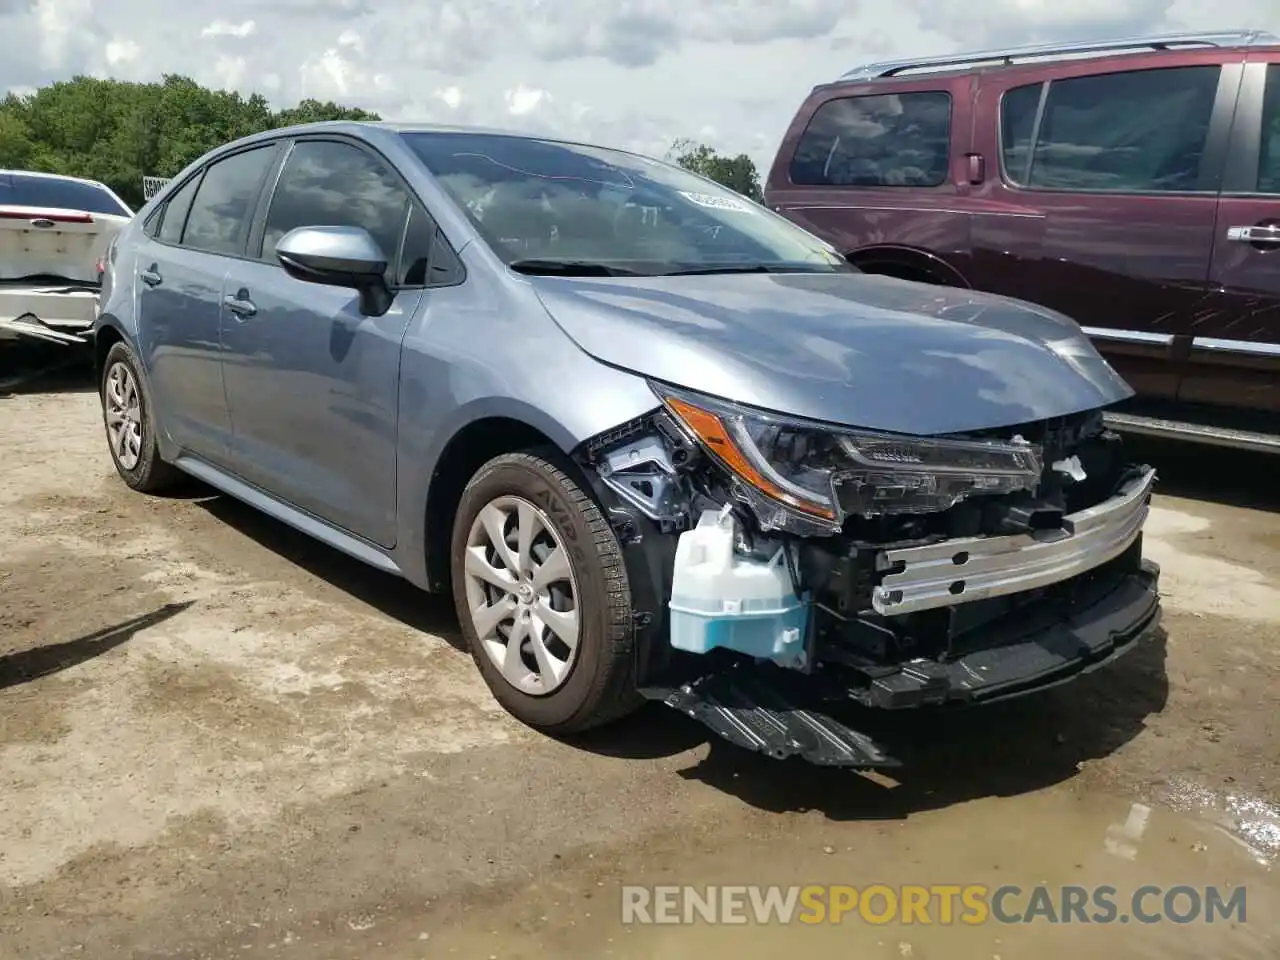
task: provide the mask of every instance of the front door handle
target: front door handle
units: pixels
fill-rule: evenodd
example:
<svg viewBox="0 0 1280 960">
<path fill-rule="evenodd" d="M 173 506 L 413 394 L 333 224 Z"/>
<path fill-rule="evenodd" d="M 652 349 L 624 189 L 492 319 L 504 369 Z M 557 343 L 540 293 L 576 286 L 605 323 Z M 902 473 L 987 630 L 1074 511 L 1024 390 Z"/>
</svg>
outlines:
<svg viewBox="0 0 1280 960">
<path fill-rule="evenodd" d="M 163 282 L 161 274 L 158 271 L 156 264 L 152 264 L 150 267 L 140 272 L 139 277 L 142 281 L 150 287 L 155 287 L 159 285 Z"/>
<path fill-rule="evenodd" d="M 1280 245 L 1280 225 L 1247 225 L 1229 227 L 1227 231 L 1227 239 L 1240 242 L 1271 245 Z"/>
<path fill-rule="evenodd" d="M 242 318 L 248 318 L 257 314 L 257 307 L 252 301 L 247 290 L 243 289 L 234 295 L 228 295 L 224 297 L 224 305 L 233 313 Z"/>
</svg>

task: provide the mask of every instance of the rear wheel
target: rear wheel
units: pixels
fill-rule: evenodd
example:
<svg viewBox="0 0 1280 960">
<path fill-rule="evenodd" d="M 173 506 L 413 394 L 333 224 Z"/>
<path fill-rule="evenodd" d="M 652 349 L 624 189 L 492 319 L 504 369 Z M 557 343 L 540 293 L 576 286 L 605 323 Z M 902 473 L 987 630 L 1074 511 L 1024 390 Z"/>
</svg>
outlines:
<svg viewBox="0 0 1280 960">
<path fill-rule="evenodd" d="M 631 595 L 618 541 L 596 505 L 569 474 L 554 452 L 500 455 L 482 466 L 465 488 L 454 521 L 451 556 L 453 594 L 464 637 L 489 688 L 506 709 L 524 723 L 550 733 L 569 733 L 599 726 L 630 712 L 641 702 L 634 685 Z"/>
<path fill-rule="evenodd" d="M 155 434 L 155 422 L 151 404 L 136 356 L 122 340 L 112 345 L 104 361 L 100 395 L 109 449 L 117 471 L 130 488 L 145 493 L 157 493 L 177 485 L 183 477 L 180 471 L 161 459 Z"/>
</svg>

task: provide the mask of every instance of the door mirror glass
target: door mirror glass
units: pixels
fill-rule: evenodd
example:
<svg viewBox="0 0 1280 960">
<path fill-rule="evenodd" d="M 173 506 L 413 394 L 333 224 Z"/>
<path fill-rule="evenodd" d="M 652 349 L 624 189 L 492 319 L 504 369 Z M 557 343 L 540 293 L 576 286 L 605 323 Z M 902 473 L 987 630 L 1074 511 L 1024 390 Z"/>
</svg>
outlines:
<svg viewBox="0 0 1280 960">
<path fill-rule="evenodd" d="M 391 296 L 385 280 L 388 259 L 367 229 L 349 226 L 310 226 L 295 228 L 283 236 L 275 245 L 275 256 L 289 275 L 299 280 L 329 286 L 345 287 L 357 290 L 361 295 L 361 311 L 368 315 L 381 315 L 389 309 Z"/>
</svg>

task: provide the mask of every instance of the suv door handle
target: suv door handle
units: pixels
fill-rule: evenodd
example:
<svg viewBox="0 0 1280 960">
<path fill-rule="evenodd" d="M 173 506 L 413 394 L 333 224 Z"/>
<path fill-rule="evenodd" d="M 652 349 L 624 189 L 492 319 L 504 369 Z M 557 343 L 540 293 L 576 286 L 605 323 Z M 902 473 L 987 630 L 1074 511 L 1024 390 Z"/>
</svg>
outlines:
<svg viewBox="0 0 1280 960">
<path fill-rule="evenodd" d="M 153 264 L 149 267 L 139 273 L 139 278 L 150 287 L 155 287 L 161 284 L 163 281 L 161 274 L 157 271 L 157 265 Z"/>
<path fill-rule="evenodd" d="M 1227 239 L 1242 242 L 1280 245 L 1280 226 L 1272 225 L 1254 225 L 1250 226 L 1232 226 L 1227 229 Z"/>
<path fill-rule="evenodd" d="M 234 295 L 225 295 L 223 304 L 233 313 L 242 318 L 248 318 L 254 316 L 257 312 L 256 306 L 249 297 L 248 291 L 243 289 Z"/>
</svg>

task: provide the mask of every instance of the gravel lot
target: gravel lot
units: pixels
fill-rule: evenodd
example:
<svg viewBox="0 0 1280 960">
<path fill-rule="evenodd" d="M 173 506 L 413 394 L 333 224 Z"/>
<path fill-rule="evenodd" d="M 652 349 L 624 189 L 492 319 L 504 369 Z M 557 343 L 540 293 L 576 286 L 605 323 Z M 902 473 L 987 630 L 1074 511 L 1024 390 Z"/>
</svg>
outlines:
<svg viewBox="0 0 1280 960">
<path fill-rule="evenodd" d="M 1101 948 L 1106 956 L 1280 956 L 1280 887 L 1270 865 L 1280 851 L 1280 494 L 1270 460 L 1168 447 L 1144 449 L 1164 479 L 1147 531 L 1148 552 L 1165 568 L 1166 634 L 1104 671 L 1037 697 L 939 722 L 926 714 L 868 724 L 901 746 L 909 763 L 893 781 L 777 763 L 706 742 L 698 727 L 660 706 L 570 745 L 526 731 L 496 708 L 460 644 L 449 603 L 383 577 L 197 485 L 180 498 L 152 499 L 130 493 L 112 472 L 94 395 L 78 383 L 48 381 L 0 400 L 0 888 L 0 955 L 7 957 L 387 957 L 465 956 L 770 957 L 799 948 L 813 956 L 1053 958 Z M 1246 883 L 1250 898 L 1247 924 L 1130 927 L 1123 943 L 1113 927 L 622 928 L 620 883 L 1041 883 Z M 1133 858 L 1107 844 L 1137 802 L 1154 808 Z"/>
</svg>

